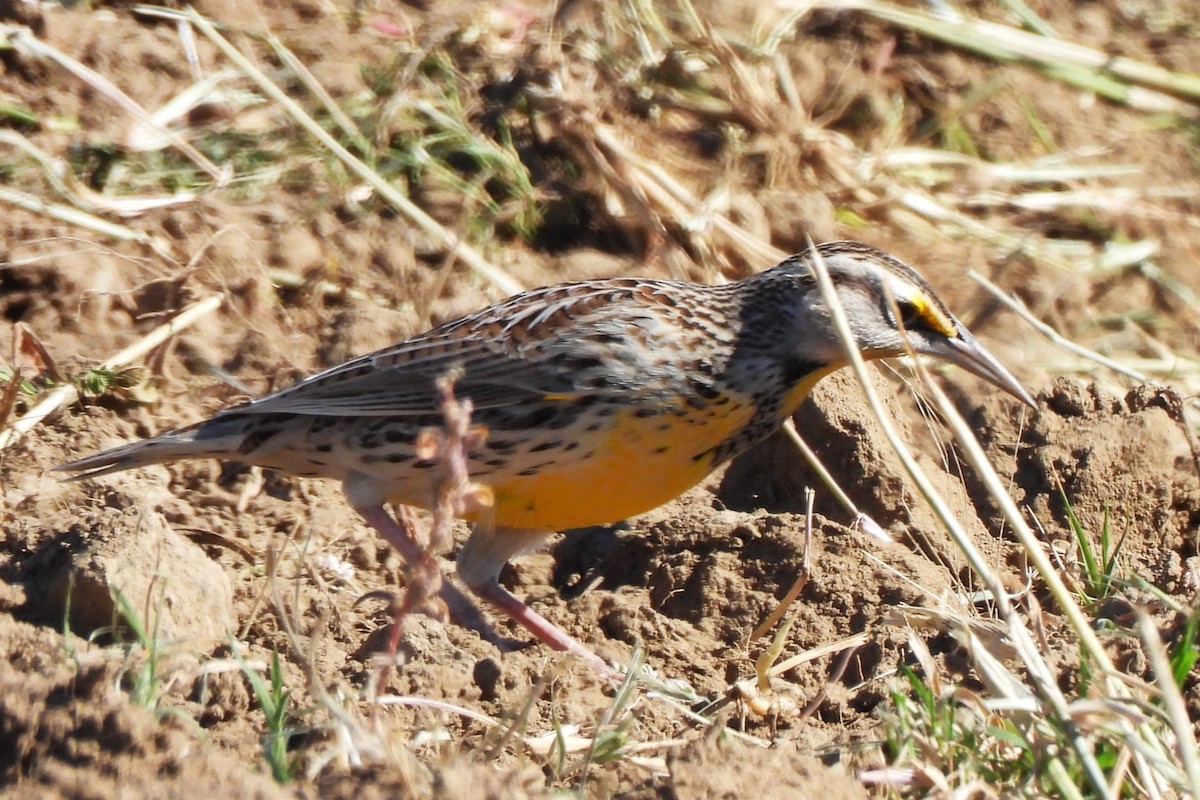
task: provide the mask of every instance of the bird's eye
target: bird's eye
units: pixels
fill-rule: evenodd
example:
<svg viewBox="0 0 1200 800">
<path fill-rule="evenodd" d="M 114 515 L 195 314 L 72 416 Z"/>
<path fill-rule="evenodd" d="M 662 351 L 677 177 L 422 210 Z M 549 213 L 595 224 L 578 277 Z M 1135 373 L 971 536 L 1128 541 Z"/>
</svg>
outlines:
<svg viewBox="0 0 1200 800">
<path fill-rule="evenodd" d="M 921 306 L 910 300 L 898 300 L 896 302 L 896 307 L 899 314 L 900 322 L 905 330 L 913 330 L 927 327 L 926 319 Z"/>
</svg>

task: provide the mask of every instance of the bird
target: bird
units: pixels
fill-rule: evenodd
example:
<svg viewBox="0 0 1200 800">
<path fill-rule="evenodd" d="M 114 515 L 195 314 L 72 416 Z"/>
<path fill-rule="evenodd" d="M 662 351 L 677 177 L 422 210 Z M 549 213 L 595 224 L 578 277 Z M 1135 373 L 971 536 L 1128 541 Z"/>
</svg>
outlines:
<svg viewBox="0 0 1200 800">
<path fill-rule="evenodd" d="M 917 353 L 959 366 L 1033 408 L 1035 402 L 1009 370 L 966 329 L 918 272 L 892 255 L 864 242 L 838 241 L 814 245 L 764 271 L 721 285 L 641 278 L 586 279 L 530 290 L 391 346 L 347 361 L 273 393 L 223 410 L 198 423 L 58 466 L 79 479 L 180 459 L 212 458 L 341 481 L 348 504 L 411 564 L 423 552 L 412 535 L 387 509 L 388 504 L 429 508 L 434 503 L 435 461 L 421 444 L 422 432 L 441 425 L 439 385 L 453 371 L 453 395 L 471 402 L 471 421 L 486 430 L 466 456 L 470 480 L 489 489 L 490 504 L 462 512 L 472 531 L 455 558 L 457 575 L 466 588 L 553 649 L 572 652 L 602 671 L 608 667 L 592 651 L 500 585 L 500 572 L 509 560 L 544 543 L 555 532 L 622 521 L 667 503 L 782 426 L 819 380 L 849 362 L 813 269 L 816 258 L 824 264 L 859 350 L 867 360 Z M 487 630 L 470 598 L 446 581 L 441 594 L 454 618 L 482 632 Z"/>
</svg>

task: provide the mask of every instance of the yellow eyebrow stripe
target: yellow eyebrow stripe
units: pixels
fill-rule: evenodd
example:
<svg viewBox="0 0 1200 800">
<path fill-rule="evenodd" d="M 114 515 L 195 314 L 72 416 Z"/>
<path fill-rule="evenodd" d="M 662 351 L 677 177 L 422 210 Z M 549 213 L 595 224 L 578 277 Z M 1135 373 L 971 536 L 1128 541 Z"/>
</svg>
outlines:
<svg viewBox="0 0 1200 800">
<path fill-rule="evenodd" d="M 919 316 L 929 327 L 947 337 L 952 338 L 957 335 L 957 331 L 951 320 L 923 295 L 918 294 L 908 300 L 916 309 Z"/>
</svg>

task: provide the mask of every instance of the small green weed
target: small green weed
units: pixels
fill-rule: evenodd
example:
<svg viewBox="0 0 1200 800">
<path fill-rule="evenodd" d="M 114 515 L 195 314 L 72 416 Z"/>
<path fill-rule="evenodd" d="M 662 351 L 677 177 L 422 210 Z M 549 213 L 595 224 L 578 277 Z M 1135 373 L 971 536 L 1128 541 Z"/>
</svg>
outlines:
<svg viewBox="0 0 1200 800">
<path fill-rule="evenodd" d="M 1093 538 L 1080 521 L 1064 490 L 1059 486 L 1059 493 L 1065 507 L 1069 525 L 1077 543 L 1082 563 L 1083 572 L 1082 599 L 1086 602 L 1092 602 L 1109 597 L 1115 590 L 1117 561 L 1125 540 L 1124 534 L 1114 547 L 1109 510 L 1105 507 L 1099 538 L 1099 553 L 1097 553 Z"/>
<path fill-rule="evenodd" d="M 1200 631 L 1200 609 L 1193 609 L 1185 625 L 1183 633 L 1172 645 L 1169 656 L 1173 675 L 1176 685 L 1182 689 L 1195 664 L 1200 653 L 1200 649 L 1197 645 L 1197 635 Z"/>
<path fill-rule="evenodd" d="M 1036 768 L 1036 760 L 1032 748 L 1022 732 L 1010 722 L 996 715 L 980 716 L 981 705 L 962 703 L 958 692 L 937 694 L 913 670 L 905 665 L 900 672 L 908 682 L 911 697 L 894 691 L 892 698 L 895 714 L 888 727 L 886 749 L 893 763 L 899 765 L 919 765 L 921 771 L 935 770 L 951 785 L 966 785 L 972 780 L 981 780 L 992 786 L 1011 786 L 1026 783 Z"/>
<path fill-rule="evenodd" d="M 156 399 L 155 391 L 147 380 L 146 371 L 140 365 L 121 369 L 113 369 L 97 366 L 85 370 L 70 377 L 83 400 L 94 401 L 107 396 L 115 396 L 138 403 L 149 403 Z"/>
<path fill-rule="evenodd" d="M 291 699 L 290 692 L 283 687 L 283 674 L 278 653 L 273 651 L 269 675 L 270 681 L 269 685 L 259 673 L 243 664 L 243 671 L 249 681 L 266 719 L 267 732 L 263 738 L 263 754 L 277 783 L 286 784 L 292 779 L 292 769 L 288 757 L 288 745 L 292 732 L 288 727 L 292 717 L 290 709 Z"/>
<path fill-rule="evenodd" d="M 160 670 L 161 644 L 158 634 L 158 614 L 155 615 L 152 627 L 148 628 L 128 598 L 121 590 L 114 588 L 113 594 L 121 621 L 110 629 L 114 636 L 121 637 L 124 630 L 133 634 L 132 640 L 121 642 L 128 659 L 132 660 L 135 655 L 135 645 L 139 647 L 144 655 L 139 664 L 126 673 L 127 688 L 134 703 L 158 713 L 163 683 Z M 160 608 L 163 595 L 161 590 L 158 598 Z"/>
<path fill-rule="evenodd" d="M 911 668 L 905 667 L 900 672 L 908 681 L 911 697 L 895 691 L 892 695 L 895 714 L 887 723 L 886 751 L 896 767 L 911 769 L 918 778 L 901 792 L 901 796 L 926 796 L 932 785 L 950 790 L 986 786 L 1000 796 L 1087 797 L 1088 778 L 1069 745 L 1069 731 L 1050 715 L 990 710 L 979 695 L 962 688 L 936 694 Z M 1097 740 L 1094 754 L 1103 771 L 1108 772 L 1115 768 L 1118 754 L 1108 741 Z"/>
</svg>

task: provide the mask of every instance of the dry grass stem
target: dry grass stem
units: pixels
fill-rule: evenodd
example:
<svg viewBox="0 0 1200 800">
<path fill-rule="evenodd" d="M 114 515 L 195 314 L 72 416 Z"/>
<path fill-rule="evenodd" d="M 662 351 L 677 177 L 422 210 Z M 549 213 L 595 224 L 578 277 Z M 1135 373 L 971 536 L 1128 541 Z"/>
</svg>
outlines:
<svg viewBox="0 0 1200 800">
<path fill-rule="evenodd" d="M 99 368 L 106 370 L 118 370 L 133 364 L 169 338 L 219 308 L 224 301 L 224 295 L 213 294 L 184 309 L 170 321 L 156 328 L 141 339 L 103 362 Z M 76 386 L 69 384 L 54 389 L 48 396 L 5 429 L 0 432 L 0 450 L 10 446 L 20 437 L 63 406 L 73 403 L 78 397 L 78 390 Z"/>
<path fill-rule="evenodd" d="M 35 59 L 46 59 L 54 62 L 94 89 L 97 94 L 123 110 L 143 125 L 154 130 L 170 141 L 172 145 L 212 178 L 216 187 L 223 187 L 231 177 L 227 169 L 219 168 L 179 134 L 158 124 L 153 115 L 106 77 L 37 38 L 30 30 L 18 26 L 0 25 L 0 37 L 5 37 L 18 52 L 24 53 Z"/>
<path fill-rule="evenodd" d="M 1069 719 L 1068 704 L 1056 682 L 1052 671 L 1032 639 L 1024 622 L 1007 601 L 1001 581 L 952 513 L 897 433 L 880 401 L 823 263 L 819 257 L 813 262 L 817 280 L 843 343 L 848 360 L 888 441 L 926 501 L 937 515 L 980 579 L 996 598 L 998 615 L 1003 619 L 1040 696 L 1059 719 Z M 991 494 L 1001 505 L 1010 524 L 1022 533 L 1022 542 L 1038 570 L 1064 608 L 1079 635 L 1085 638 L 1088 649 L 1104 671 L 1111 672 L 1112 666 L 1083 615 L 1012 503 L 967 426 L 936 384 L 927 381 L 927 387 L 934 395 L 942 412 L 951 418 L 951 427 L 962 444 L 966 445 L 970 463 L 981 472 Z M 1103 797 L 1109 796 L 1104 775 L 1087 740 L 1076 732 L 1068 737 L 1094 789 Z"/>
<path fill-rule="evenodd" d="M 823 483 L 833 494 L 838 503 L 852 515 L 854 520 L 853 525 L 861 529 L 876 539 L 884 543 L 890 543 L 894 541 L 884 528 L 860 510 L 806 442 L 796 429 L 793 420 L 789 418 L 781 428 L 808 464 L 817 474 Z"/>
<path fill-rule="evenodd" d="M 0 144 L 6 144 L 19 150 L 37 162 L 47 180 L 58 193 L 64 196 L 85 213 L 98 211 L 111 213 L 127 217 L 135 217 L 152 210 L 193 202 L 197 198 L 194 193 L 182 191 L 169 196 L 147 197 L 108 197 L 94 191 L 85 185 L 71 172 L 64 160 L 51 157 L 18 131 L 0 130 Z"/>
<path fill-rule="evenodd" d="M 95 232 L 103 236 L 122 241 L 143 242 L 154 246 L 154 240 L 147 234 L 106 220 L 73 207 L 47 201 L 34 195 L 9 187 L 0 186 L 0 201 L 26 210 L 32 213 L 58 220 Z"/>
<path fill-rule="evenodd" d="M 968 270 L 967 275 L 982 286 L 990 295 L 1012 311 L 1053 343 L 1072 353 L 1116 372 L 1135 381 L 1145 383 L 1148 379 L 1144 373 L 1130 368 L 1095 351 L 1071 341 L 1057 332 L 1053 327 L 1037 319 L 1019 298 L 1012 294 L 1004 291 L 995 284 L 974 270 Z"/>
<path fill-rule="evenodd" d="M 803 564 L 800 572 L 784 596 L 767 617 L 754 629 L 749 638 L 749 643 L 755 642 L 769 631 L 774 628 L 792 606 L 809 579 L 810 555 L 812 528 L 813 502 L 816 494 L 809 488 L 805 493 L 807 508 L 803 547 Z M 764 670 L 760 669 L 758 674 L 763 675 Z"/>
<path fill-rule="evenodd" d="M 453 522 L 462 516 L 485 516 L 493 503 L 490 487 L 470 481 L 468 462 L 469 454 L 481 446 L 486 439 L 487 429 L 471 423 L 472 401 L 455 399 L 453 388 L 459 373 L 452 371 L 437 380 L 438 406 L 443 418 L 443 427 L 423 430 L 415 448 L 421 460 L 436 462 L 433 489 L 432 519 L 428 535 L 424 540 L 410 526 L 410 531 L 422 546 L 419 558 L 404 565 L 407 584 L 403 597 L 395 605 L 387 659 L 378 685 L 386 685 L 389 667 L 394 660 L 407 615 L 429 611 L 442 620 L 448 616 L 440 595 L 443 579 L 438 556 L 453 547 Z M 410 523 L 409 517 L 397 517 L 401 524 Z"/>
<path fill-rule="evenodd" d="M 507 295 L 518 293 L 523 287 L 510 276 L 492 264 L 476 251 L 426 213 L 336 140 L 307 113 L 303 108 L 257 68 L 239 51 L 205 18 L 193 9 L 187 11 L 189 21 L 216 46 L 240 70 L 255 83 L 266 96 L 276 103 L 294 120 L 391 205 L 436 239 L 447 249 L 485 280 Z"/>
<path fill-rule="evenodd" d="M 1075 84 L 1087 86 L 1115 100 L 1122 100 L 1139 109 L 1154 112 L 1170 112 L 1189 117 L 1200 115 L 1200 76 L 1167 70 L 1160 67 L 1058 39 L 1027 32 L 1010 26 L 961 16 L 957 19 L 938 17 L 877 0 L 825 0 L 822 5 L 829 8 L 864 12 L 882 20 L 975 52 L 995 60 L 1020 60 L 1034 63 L 1051 70 L 1051 74 Z M 1113 87 L 1113 91 L 1106 92 L 1102 77 L 1143 85 Z M 1091 70 L 1091 75 L 1070 70 Z M 792 7 L 792 3 L 782 1 L 781 6 Z"/>
</svg>

